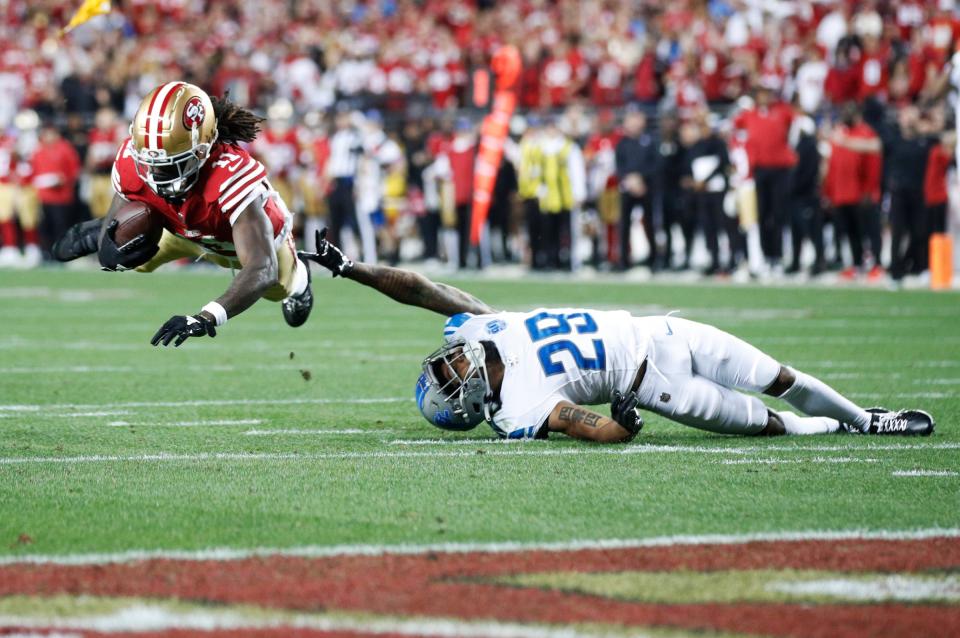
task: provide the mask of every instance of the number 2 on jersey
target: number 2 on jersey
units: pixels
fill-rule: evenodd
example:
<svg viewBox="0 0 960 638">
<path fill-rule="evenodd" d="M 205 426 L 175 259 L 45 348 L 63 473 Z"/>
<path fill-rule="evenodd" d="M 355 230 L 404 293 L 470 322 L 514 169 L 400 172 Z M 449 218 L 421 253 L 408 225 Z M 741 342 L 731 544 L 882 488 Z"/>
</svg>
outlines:
<svg viewBox="0 0 960 638">
<path fill-rule="evenodd" d="M 592 316 L 585 312 L 562 314 L 542 312 L 530 317 L 524 322 L 532 342 L 536 343 L 552 337 L 571 334 L 575 328 L 577 334 L 592 334 L 598 332 L 598 327 Z M 538 349 L 538 357 L 546 377 L 566 372 L 563 362 L 554 359 L 554 355 L 561 352 L 568 352 L 580 370 L 605 370 L 605 349 L 602 339 L 593 339 L 592 344 L 596 353 L 594 358 L 586 357 L 575 343 L 568 339 L 557 339 L 543 345 Z"/>
</svg>

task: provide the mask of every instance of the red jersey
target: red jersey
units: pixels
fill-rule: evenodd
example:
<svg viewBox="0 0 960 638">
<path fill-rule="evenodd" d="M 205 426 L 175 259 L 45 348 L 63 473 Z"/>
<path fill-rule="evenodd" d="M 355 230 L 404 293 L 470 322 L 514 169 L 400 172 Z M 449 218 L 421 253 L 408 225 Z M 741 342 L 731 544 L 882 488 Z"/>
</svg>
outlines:
<svg viewBox="0 0 960 638">
<path fill-rule="evenodd" d="M 96 174 L 110 173 L 118 147 L 125 137 L 121 127 L 107 129 L 94 128 L 88 135 L 87 164 Z"/>
<path fill-rule="evenodd" d="M 887 57 L 882 51 L 870 54 L 865 54 L 858 64 L 858 83 L 857 98 L 861 101 L 870 95 L 885 95 L 887 91 L 888 79 L 888 62 Z"/>
<path fill-rule="evenodd" d="M 592 186 L 597 190 L 617 188 L 615 149 L 622 136 L 619 130 L 607 133 L 597 132 L 589 138 L 584 148 L 583 154 L 588 166 L 588 179 L 592 181 Z"/>
<path fill-rule="evenodd" d="M 634 78 L 634 95 L 640 102 L 652 102 L 659 98 L 660 93 L 660 89 L 657 78 L 656 65 L 656 56 L 652 53 L 647 53 L 640 61 L 636 68 Z"/>
<path fill-rule="evenodd" d="M 865 197 L 875 202 L 879 201 L 882 170 L 882 159 L 880 153 L 861 153 L 832 143 L 830 157 L 824 183 L 824 195 L 833 206 L 859 204 Z M 840 127 L 847 137 L 858 139 L 876 139 L 876 134 L 870 126 L 863 122 L 850 128 Z"/>
<path fill-rule="evenodd" d="M 112 172 L 113 188 L 124 200 L 141 202 L 163 215 L 165 229 L 179 236 L 200 244 L 207 250 L 229 257 L 236 257 L 232 234 L 232 226 L 245 208 L 259 197 L 265 198 L 264 209 L 273 229 L 275 244 L 279 245 L 286 237 L 292 217 L 286 206 L 270 185 L 264 166 L 240 147 L 223 143 L 215 144 L 210 157 L 201 169 L 197 183 L 188 191 L 183 203 L 173 203 L 156 194 L 139 176 L 134 162 L 132 141 L 128 138 L 117 153 Z"/>
<path fill-rule="evenodd" d="M 612 57 L 606 57 L 598 64 L 591 86 L 591 101 L 598 106 L 616 106 L 623 103 L 623 96 L 624 70 L 618 62 Z"/>
<path fill-rule="evenodd" d="M 264 163 L 270 174 L 280 178 L 290 178 L 297 168 L 300 151 L 300 142 L 295 128 L 289 128 L 280 132 L 268 128 L 259 134 L 250 147 L 251 153 Z"/>
<path fill-rule="evenodd" d="M 41 144 L 37 149 L 32 159 L 33 183 L 41 202 L 45 204 L 61 205 L 74 203 L 75 197 L 75 186 L 80 174 L 81 166 L 79 155 L 73 145 L 61 138 L 49 144 Z"/>
<path fill-rule="evenodd" d="M 746 149 L 753 169 L 760 167 L 783 168 L 792 166 L 796 160 L 796 156 L 789 144 L 788 135 L 794 116 L 792 109 L 784 103 L 776 103 L 765 109 L 754 109 L 742 112 L 735 120 L 735 126 L 746 131 Z"/>
<path fill-rule="evenodd" d="M 927 164 L 924 183 L 924 198 L 926 206 L 933 206 L 945 204 L 948 199 L 946 176 L 949 167 L 953 160 L 952 155 L 946 151 L 941 144 L 936 144 L 930 151 Z"/>
</svg>

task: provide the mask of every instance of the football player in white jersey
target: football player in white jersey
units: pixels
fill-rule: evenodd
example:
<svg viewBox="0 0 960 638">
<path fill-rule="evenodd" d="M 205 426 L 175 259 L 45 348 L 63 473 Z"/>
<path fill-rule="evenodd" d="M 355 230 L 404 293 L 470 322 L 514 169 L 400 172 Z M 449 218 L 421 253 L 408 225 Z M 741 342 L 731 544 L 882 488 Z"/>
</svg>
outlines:
<svg viewBox="0 0 960 638">
<path fill-rule="evenodd" d="M 630 441 L 644 425 L 636 408 L 649 410 L 683 424 L 719 433 L 749 435 L 842 433 L 931 435 L 935 426 L 932 416 L 919 410 L 862 409 L 818 379 L 782 364 L 744 341 L 711 326 L 671 316 L 633 317 L 626 311 L 598 311 L 578 308 L 538 309 L 528 312 L 499 312 L 467 293 L 402 269 L 353 262 L 325 239 L 325 233 L 317 233 L 317 253 L 300 253 L 301 257 L 317 262 L 338 275 L 365 284 L 402 303 L 418 306 L 449 316 L 444 328 L 444 345 L 425 359 L 415 392 L 418 406 L 426 419 L 442 429 L 467 430 L 486 420 L 499 436 L 513 439 L 544 438 L 552 431 L 599 442 Z M 777 396 L 807 416 L 767 408 L 760 399 L 742 391 Z M 610 418 L 584 406 L 610 403 Z"/>
</svg>

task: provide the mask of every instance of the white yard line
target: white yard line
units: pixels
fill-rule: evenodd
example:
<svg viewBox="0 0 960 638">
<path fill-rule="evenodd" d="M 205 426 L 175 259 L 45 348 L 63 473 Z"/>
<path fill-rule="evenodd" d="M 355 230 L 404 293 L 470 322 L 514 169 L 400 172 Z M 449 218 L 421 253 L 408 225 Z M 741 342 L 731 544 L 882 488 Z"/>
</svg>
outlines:
<svg viewBox="0 0 960 638">
<path fill-rule="evenodd" d="M 86 565 L 134 562 L 156 559 L 195 561 L 223 561 L 272 556 L 315 558 L 346 556 L 417 555 L 433 553 L 453 554 L 478 552 L 501 553 L 532 551 L 556 551 L 605 550 L 697 545 L 735 545 L 758 542 L 864 540 L 924 540 L 934 538 L 960 538 L 960 528 L 943 528 L 935 527 L 900 530 L 872 530 L 858 529 L 836 530 L 793 530 L 734 534 L 673 535 L 628 539 L 585 539 L 551 542 L 515 542 L 416 544 L 383 545 L 373 544 L 331 545 L 315 545 L 279 548 L 273 547 L 237 548 L 225 547 L 194 550 L 158 549 L 82 554 L 0 556 L 0 565 L 31 564 Z"/>
<path fill-rule="evenodd" d="M 412 397 L 349 398 L 299 398 L 277 399 L 225 399 L 169 401 L 123 402 L 105 406 L 101 404 L 74 404 L 70 403 L 52 404 L 0 404 L 0 412 L 37 412 L 73 410 L 95 410 L 107 407 L 125 408 L 172 407 L 231 406 L 242 405 L 283 405 L 306 404 L 312 405 L 325 404 L 375 404 L 414 401 Z"/>
<path fill-rule="evenodd" d="M 222 426 L 257 425 L 264 423 L 263 419 L 241 419 L 237 420 L 202 420 L 188 421 L 166 422 L 139 422 L 113 421 L 106 424 L 107 426 L 116 427 L 138 427 L 143 426 L 147 427 L 160 426 L 183 427 Z"/>
<path fill-rule="evenodd" d="M 583 447 L 548 448 L 544 446 L 518 443 L 501 449 L 475 450 L 426 450 L 296 453 L 212 452 L 176 454 L 163 452 L 133 455 L 92 455 L 61 457 L 0 457 L 0 465 L 109 463 L 126 462 L 176 462 L 233 461 L 316 460 L 439 458 L 512 457 L 533 456 L 550 457 L 608 455 L 620 456 L 642 454 L 683 453 L 730 454 L 748 454 L 762 452 L 792 452 L 815 451 L 871 452 L 894 450 L 960 449 L 960 443 L 942 443 L 922 445 L 898 444 L 856 447 L 844 446 L 780 446 L 728 448 L 699 446 L 637 445 L 613 448 Z"/>
<path fill-rule="evenodd" d="M 132 414 L 132 412 L 128 410 L 106 410 L 102 411 L 78 412 L 69 412 L 61 414 L 56 414 L 48 415 L 46 416 L 61 418 L 73 418 L 80 417 L 85 418 L 111 416 L 123 416 Z"/>
<path fill-rule="evenodd" d="M 866 369 L 886 369 L 895 368 L 898 362 L 880 361 L 871 361 L 863 362 L 844 360 L 818 360 L 810 361 L 800 360 L 784 362 L 801 369 L 808 368 L 814 369 L 825 368 L 847 368 L 859 370 Z M 910 362 L 909 366 L 913 368 L 937 368 L 960 367 L 960 360 L 921 360 Z"/>
<path fill-rule="evenodd" d="M 264 436 L 287 435 L 328 435 L 332 436 L 343 435 L 364 435 L 377 436 L 385 434 L 390 434 L 394 430 L 386 429 L 375 430 L 363 429 L 347 429 L 294 429 L 250 430 L 242 433 L 247 436 Z"/>
<path fill-rule="evenodd" d="M 878 400 L 901 399 L 952 399 L 956 397 L 956 393 L 940 392 L 920 392 L 898 393 L 889 394 L 881 393 L 852 392 L 844 394 L 851 399 L 865 399 Z"/>
<path fill-rule="evenodd" d="M 960 476 L 960 472 L 947 470 L 901 470 L 897 471 L 893 471 L 891 476 L 904 477 L 953 477 Z"/>
<path fill-rule="evenodd" d="M 807 459 L 762 458 L 732 459 L 726 459 L 716 462 L 725 465 L 742 465 L 761 464 L 765 465 L 786 464 L 798 464 L 809 463 L 822 464 L 826 463 L 833 464 L 860 463 L 878 463 L 879 459 L 869 458 L 839 457 L 815 457 Z"/>
</svg>

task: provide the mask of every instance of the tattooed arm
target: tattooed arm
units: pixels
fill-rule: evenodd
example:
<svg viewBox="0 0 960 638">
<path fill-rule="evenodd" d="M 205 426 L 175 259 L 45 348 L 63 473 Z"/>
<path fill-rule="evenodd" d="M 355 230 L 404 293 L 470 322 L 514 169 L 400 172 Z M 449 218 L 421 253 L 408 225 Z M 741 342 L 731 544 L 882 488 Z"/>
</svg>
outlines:
<svg viewBox="0 0 960 638">
<path fill-rule="evenodd" d="M 460 313 L 487 314 L 497 312 L 488 305 L 470 294 L 451 286 L 431 281 L 418 273 L 402 269 L 356 262 L 350 270 L 342 276 L 373 288 L 385 295 L 401 303 L 416 306 L 448 316 Z"/>
<path fill-rule="evenodd" d="M 335 245 L 326 239 L 327 228 L 316 233 L 316 252 L 299 252 L 300 257 L 317 263 L 331 271 L 334 277 L 341 276 L 373 288 L 385 295 L 401 303 L 416 306 L 448 316 L 460 313 L 487 314 L 497 312 L 475 297 L 454 287 L 434 282 L 417 273 L 397 268 L 381 266 L 352 261 Z"/>
<path fill-rule="evenodd" d="M 547 421 L 547 425 L 550 431 L 563 433 L 573 438 L 606 443 L 628 442 L 635 436 L 615 421 L 600 414 L 568 402 L 561 401 L 550 414 Z"/>
</svg>

